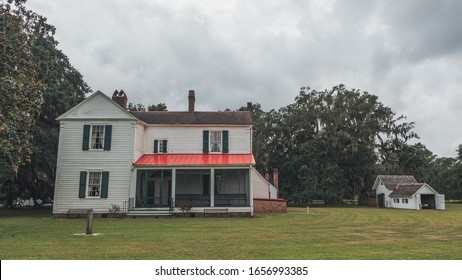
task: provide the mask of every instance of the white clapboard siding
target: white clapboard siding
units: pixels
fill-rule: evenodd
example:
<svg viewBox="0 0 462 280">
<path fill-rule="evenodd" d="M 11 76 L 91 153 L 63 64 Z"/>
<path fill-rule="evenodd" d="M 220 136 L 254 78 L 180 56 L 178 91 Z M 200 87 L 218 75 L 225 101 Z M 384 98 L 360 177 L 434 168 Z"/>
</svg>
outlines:
<svg viewBox="0 0 462 280">
<path fill-rule="evenodd" d="M 391 207 L 392 202 L 393 200 L 388 197 L 392 191 L 392 190 L 387 189 L 383 183 L 379 180 L 377 183 L 376 192 L 376 196 L 378 201 L 378 195 L 380 194 L 384 194 L 384 206 L 387 207 Z"/>
<path fill-rule="evenodd" d="M 100 119 L 105 119 L 109 118 L 114 119 L 133 119 L 133 120 L 137 119 L 113 101 L 107 96 L 101 92 L 98 91 L 59 117 L 58 116 L 58 120 L 73 119 L 89 119 L 93 120 Z"/>
<path fill-rule="evenodd" d="M 75 168 L 61 168 L 61 171 L 58 177 L 59 184 L 55 189 L 54 213 L 66 213 L 70 209 L 88 209 L 92 208 L 96 212 L 107 213 L 112 204 L 116 204 L 122 207 L 129 196 L 130 175 L 130 166 L 113 166 L 101 169 L 100 166 L 93 165 L 86 168 L 79 167 Z M 109 171 L 108 198 L 78 198 L 79 188 L 80 171 L 84 170 L 98 170 Z"/>
<path fill-rule="evenodd" d="M 402 198 L 398 198 L 396 199 L 400 202 L 395 202 L 395 199 L 387 199 L 389 200 L 388 205 L 389 208 L 411 209 L 414 209 L 419 210 L 418 204 L 419 205 L 418 201 L 420 201 L 420 197 L 418 200 L 416 195 L 413 196 L 405 199 L 409 200 L 408 201 L 407 205 L 406 203 L 404 203 Z"/>
<path fill-rule="evenodd" d="M 139 122 L 136 126 L 135 138 L 135 142 L 134 155 L 133 162 L 134 162 L 144 154 L 144 147 L 145 145 L 144 140 L 145 126 L 140 123 Z"/>
<path fill-rule="evenodd" d="M 200 126 L 149 126 L 145 128 L 144 139 L 144 153 L 147 154 L 153 153 L 153 144 L 155 139 L 163 139 L 168 140 L 168 153 L 182 154 L 183 153 L 189 154 L 202 153 L 203 143 L 203 130 L 229 130 L 229 154 L 246 154 L 251 153 L 251 135 L 249 126 L 216 127 L 212 126 L 208 127 Z"/>
<path fill-rule="evenodd" d="M 256 169 L 252 167 L 252 173 L 253 189 L 254 187 L 253 194 L 253 198 L 266 198 L 264 199 L 270 198 L 270 184 Z"/>
<path fill-rule="evenodd" d="M 128 200 L 131 177 L 131 171 L 133 154 L 135 122 L 127 120 L 98 121 L 99 124 L 112 125 L 111 151 L 95 150 L 82 151 L 83 125 L 93 123 L 82 120 L 70 120 L 66 121 L 61 121 L 60 134 L 60 140 L 58 156 L 58 165 L 56 177 L 55 196 L 53 210 L 54 213 L 66 213 L 68 209 L 83 208 L 93 208 L 95 212 L 102 212 L 107 213 L 112 204 L 116 204 L 122 207 L 124 202 Z M 79 189 L 80 171 L 92 171 L 90 170 L 109 171 L 109 179 L 108 198 L 78 198 Z"/>
<path fill-rule="evenodd" d="M 76 121 L 62 121 L 60 128 L 60 136 L 62 139 L 62 144 L 60 148 L 60 153 L 59 164 L 64 164 L 69 163 L 74 164 L 78 162 L 88 163 L 91 162 L 108 162 L 108 163 L 119 160 L 132 160 L 134 125 L 134 123 L 130 121 L 100 121 L 96 122 Z M 97 150 L 82 151 L 83 130 L 85 124 L 93 124 L 112 125 L 112 136 L 111 151 Z"/>
</svg>

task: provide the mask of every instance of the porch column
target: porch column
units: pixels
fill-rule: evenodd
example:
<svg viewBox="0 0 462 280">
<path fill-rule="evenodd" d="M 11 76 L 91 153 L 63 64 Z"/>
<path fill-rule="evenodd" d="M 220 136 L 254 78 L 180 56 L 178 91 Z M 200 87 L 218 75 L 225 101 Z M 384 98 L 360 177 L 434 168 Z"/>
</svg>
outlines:
<svg viewBox="0 0 462 280">
<path fill-rule="evenodd" d="M 215 182 L 215 170 L 216 169 L 212 168 L 210 174 L 210 207 L 214 207 L 214 200 L 215 186 L 214 188 Z"/>
<path fill-rule="evenodd" d="M 250 166 L 250 168 L 248 170 L 249 174 L 248 179 L 249 177 L 249 200 L 250 204 L 249 204 L 251 208 L 251 214 L 253 217 L 253 187 L 252 170 L 252 166 Z"/>
<path fill-rule="evenodd" d="M 138 170 L 134 168 L 131 169 L 130 177 L 129 192 L 127 204 L 127 209 L 125 210 L 132 210 L 134 207 L 135 209 L 136 201 L 136 189 L 138 177 Z"/>
<path fill-rule="evenodd" d="M 176 169 L 172 169 L 172 187 L 171 191 L 172 195 L 172 207 L 175 207 L 176 201 Z"/>
<path fill-rule="evenodd" d="M 129 195 L 129 199 L 131 198 L 136 199 L 136 186 L 138 178 L 137 175 L 137 169 L 132 169 L 131 172 L 130 182 Z"/>
</svg>

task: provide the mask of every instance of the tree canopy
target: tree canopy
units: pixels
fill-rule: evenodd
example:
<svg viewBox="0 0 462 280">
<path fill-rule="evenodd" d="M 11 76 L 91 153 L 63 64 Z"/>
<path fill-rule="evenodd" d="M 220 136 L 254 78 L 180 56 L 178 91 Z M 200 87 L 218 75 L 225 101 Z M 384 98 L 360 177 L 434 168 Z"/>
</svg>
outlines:
<svg viewBox="0 0 462 280">
<path fill-rule="evenodd" d="M 38 200 L 47 201 L 53 197 L 53 192 L 59 129 L 57 117 L 81 101 L 90 90 L 82 76 L 70 63 L 68 58 L 57 48 L 58 42 L 54 39 L 55 29 L 52 25 L 48 24 L 44 17 L 25 8 L 23 0 L 9 1 L 5 4 L 0 4 L 1 14 L 2 31 L 0 35 L 5 47 L 1 55 L 1 66 L 0 86 L 3 100 L 0 104 L 0 125 L 1 129 L 0 138 L 0 149 L 3 159 L 0 164 L 5 167 L 0 175 L 3 186 L 2 194 L 8 205 L 12 205 L 14 199 L 21 197 L 31 197 Z"/>
<path fill-rule="evenodd" d="M 340 202 L 344 200 L 372 195 L 371 190 L 375 177 L 379 174 L 412 174 L 419 180 L 427 182 L 442 190 L 441 175 L 445 172 L 457 173 L 459 169 L 454 160 L 439 159 L 421 143 L 410 144 L 419 138 L 413 130 L 415 123 L 406 121 L 406 116 L 398 115 L 379 101 L 378 97 L 367 92 L 355 89 L 348 89 L 342 84 L 327 90 L 317 91 L 304 86 L 293 103 L 279 109 L 264 112 L 259 104 L 254 104 L 252 108 L 254 122 L 253 147 L 258 169 L 263 173 L 271 172 L 274 167 L 279 169 L 280 186 L 281 195 L 295 202 L 306 203 L 319 198 L 328 202 Z"/>
<path fill-rule="evenodd" d="M 166 107 L 165 103 L 160 103 L 156 105 L 149 105 L 146 110 L 146 108 L 143 104 L 137 103 L 139 104 L 135 104 L 130 102 L 128 105 L 128 111 L 163 111 L 167 111 L 167 105 Z"/>
</svg>

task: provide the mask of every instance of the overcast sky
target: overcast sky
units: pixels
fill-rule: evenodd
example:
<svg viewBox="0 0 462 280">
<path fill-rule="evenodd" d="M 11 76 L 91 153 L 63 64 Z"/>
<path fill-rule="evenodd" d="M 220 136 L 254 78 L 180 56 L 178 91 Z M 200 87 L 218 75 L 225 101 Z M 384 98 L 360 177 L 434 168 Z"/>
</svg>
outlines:
<svg viewBox="0 0 462 280">
<path fill-rule="evenodd" d="M 342 82 L 348 88 L 360 89 L 379 96 L 379 100 L 399 115 L 403 114 L 416 123 L 416 131 L 427 148 L 439 156 L 455 157 L 457 145 L 462 143 L 462 0 L 447 1 L 379 1 L 367 0 L 345 1 L 325 0 L 313 1 L 293 0 L 229 1 L 195 1 L 109 0 L 101 1 L 79 0 L 29 0 L 27 6 L 34 11 L 48 18 L 48 22 L 57 28 L 56 39 L 60 42 L 59 46 L 82 75 L 93 91 L 100 90 L 109 95 L 116 89 L 124 89 L 130 102 L 148 104 L 166 103 L 169 110 L 187 110 L 187 95 L 189 88 L 196 91 L 196 110 L 211 110 L 236 109 L 250 101 L 261 104 L 264 110 L 276 109 L 294 102 L 301 86 L 308 86 L 317 90 L 329 89 Z"/>
</svg>

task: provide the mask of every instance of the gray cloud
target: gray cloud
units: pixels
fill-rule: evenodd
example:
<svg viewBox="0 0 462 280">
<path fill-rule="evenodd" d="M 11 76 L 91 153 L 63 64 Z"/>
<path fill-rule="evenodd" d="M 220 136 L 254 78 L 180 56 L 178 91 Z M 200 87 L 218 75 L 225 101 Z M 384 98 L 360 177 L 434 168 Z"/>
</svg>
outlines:
<svg viewBox="0 0 462 280">
<path fill-rule="evenodd" d="M 110 94 L 113 90 L 124 88 L 131 102 L 149 104 L 166 103 L 170 110 L 185 110 L 187 105 L 187 93 L 190 88 L 197 91 L 197 110 L 218 110 L 239 108 L 248 101 L 258 102 L 267 110 L 291 104 L 302 85 L 321 90 L 342 83 L 351 88 L 358 88 L 379 96 L 381 102 L 390 107 L 398 114 L 408 115 L 408 121 L 414 121 L 422 142 L 431 150 L 441 156 L 455 156 L 454 150 L 462 140 L 462 130 L 457 129 L 462 113 L 458 108 L 462 101 L 460 92 L 462 84 L 462 25 L 458 24 L 462 1 L 418 1 L 412 0 L 395 2 L 361 0 L 353 1 L 228 1 L 224 2 L 212 1 L 72 1 L 30 0 L 27 6 L 48 18 L 50 23 L 57 27 L 56 37 L 62 49 L 92 88 Z"/>
</svg>

